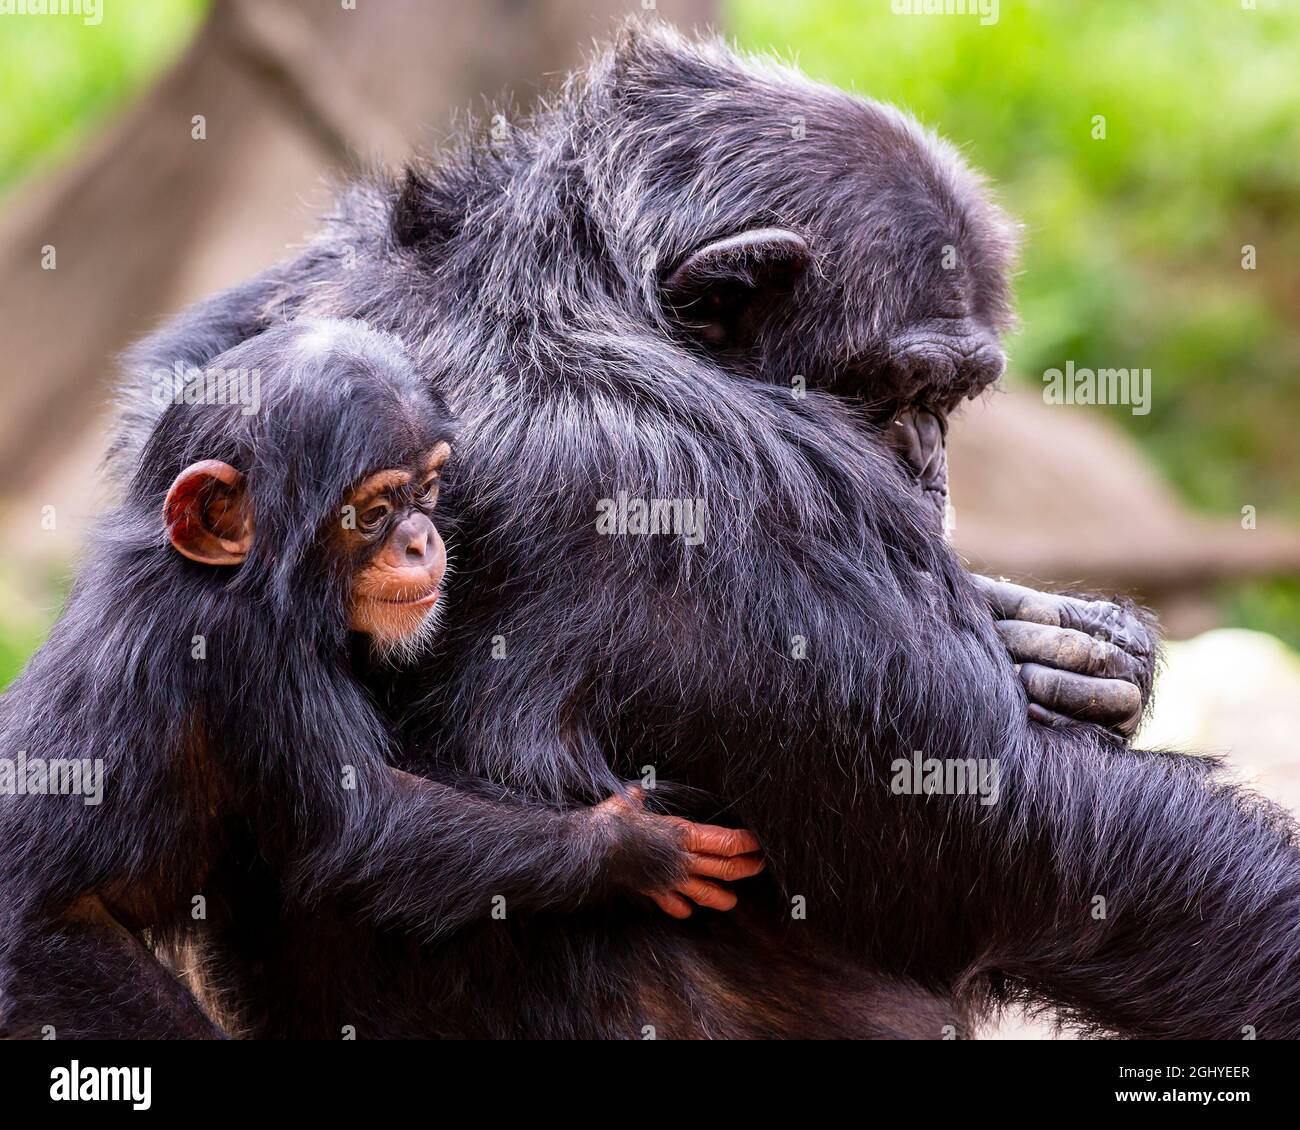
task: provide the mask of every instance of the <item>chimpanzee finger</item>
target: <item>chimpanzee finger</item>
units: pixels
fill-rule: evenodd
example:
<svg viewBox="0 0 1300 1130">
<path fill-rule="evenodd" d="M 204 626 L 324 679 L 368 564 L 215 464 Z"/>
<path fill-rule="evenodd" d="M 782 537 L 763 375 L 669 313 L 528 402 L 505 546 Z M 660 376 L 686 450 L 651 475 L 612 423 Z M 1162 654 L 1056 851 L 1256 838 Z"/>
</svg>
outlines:
<svg viewBox="0 0 1300 1130">
<path fill-rule="evenodd" d="M 732 910 L 738 902 L 737 896 L 732 892 L 714 883 L 701 879 L 689 878 L 674 887 L 675 893 L 682 895 L 701 906 L 722 911 Z"/>
<path fill-rule="evenodd" d="M 1026 621 L 1054 627 L 1073 629 L 1112 643 L 1134 655 L 1144 658 L 1150 657 L 1153 644 L 1151 633 L 1139 617 L 1121 605 L 1113 602 L 1043 592 L 1005 581 L 999 581 L 973 573 L 973 580 L 986 597 L 997 619 Z"/>
<path fill-rule="evenodd" d="M 759 874 L 765 867 L 764 861 L 757 855 L 743 855 L 724 857 L 691 853 L 687 859 L 687 873 L 693 876 L 705 876 L 726 881 L 735 881 Z"/>
<path fill-rule="evenodd" d="M 1066 602 L 1087 603 L 1076 598 L 1041 591 L 1007 581 L 994 579 L 974 574 L 976 585 L 985 595 L 996 618 L 1000 620 L 1025 621 L 1053 627 L 1070 627 Z"/>
<path fill-rule="evenodd" d="M 1027 712 L 1031 720 L 1053 728 L 1067 725 L 1076 724 L 1078 720 L 1073 719 L 1046 708 L 1034 702 L 1029 702 Z"/>
<path fill-rule="evenodd" d="M 983 594 L 997 619 L 1022 620 L 1045 624 L 1058 625 L 1054 596 L 1010 582 L 972 573 L 972 581 Z"/>
<path fill-rule="evenodd" d="M 757 837 L 749 830 L 735 829 L 680 820 L 685 829 L 684 849 L 690 852 L 719 856 L 731 856 L 757 853 L 760 847 Z"/>
<path fill-rule="evenodd" d="M 1073 629 L 1052 627 L 1030 622 L 1001 620 L 996 623 L 996 628 L 1004 644 L 1014 659 L 1020 662 L 1032 662 L 1093 677 L 1121 679 L 1138 684 L 1140 664 L 1134 657 L 1115 645 Z"/>
<path fill-rule="evenodd" d="M 1124 680 L 1095 678 L 1031 663 L 1019 665 L 1019 675 L 1031 701 L 1051 710 L 1078 720 L 1095 722 L 1127 733 L 1137 726 L 1142 710 L 1141 692 L 1137 686 Z"/>
<path fill-rule="evenodd" d="M 685 919 L 690 917 L 693 912 L 692 905 L 684 898 L 673 891 L 659 891 L 657 892 L 645 892 L 650 899 L 664 912 L 675 919 Z"/>
</svg>

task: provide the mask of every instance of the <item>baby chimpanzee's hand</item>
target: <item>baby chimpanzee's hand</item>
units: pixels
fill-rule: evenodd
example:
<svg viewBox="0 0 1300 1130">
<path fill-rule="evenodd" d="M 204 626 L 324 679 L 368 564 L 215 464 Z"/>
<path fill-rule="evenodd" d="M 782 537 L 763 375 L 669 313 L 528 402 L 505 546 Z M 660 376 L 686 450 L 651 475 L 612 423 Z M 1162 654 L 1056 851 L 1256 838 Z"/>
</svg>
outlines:
<svg viewBox="0 0 1300 1130">
<path fill-rule="evenodd" d="M 638 888 L 668 915 L 681 919 L 689 917 L 695 904 L 717 910 L 730 910 L 737 904 L 737 897 L 733 892 L 710 880 L 734 881 L 758 874 L 765 867 L 758 854 L 760 843 L 751 831 L 695 823 L 679 817 L 653 813 L 644 808 L 644 791 L 635 787 L 625 793 L 613 796 L 596 806 L 595 813 L 636 825 L 641 833 L 676 843 L 679 860 L 674 874 L 663 886 Z"/>
</svg>

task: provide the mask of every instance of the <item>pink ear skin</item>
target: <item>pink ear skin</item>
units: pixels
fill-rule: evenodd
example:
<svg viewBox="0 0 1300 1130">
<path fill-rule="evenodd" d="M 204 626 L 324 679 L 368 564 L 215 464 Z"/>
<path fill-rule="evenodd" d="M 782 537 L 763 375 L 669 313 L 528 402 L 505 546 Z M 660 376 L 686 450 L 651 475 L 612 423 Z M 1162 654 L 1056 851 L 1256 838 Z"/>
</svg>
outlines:
<svg viewBox="0 0 1300 1130">
<path fill-rule="evenodd" d="M 245 559 L 254 537 L 252 517 L 246 496 L 244 475 L 229 464 L 215 460 L 205 460 L 192 464 L 179 474 L 168 491 L 163 510 L 163 522 L 171 544 L 182 555 L 199 563 L 211 565 L 238 565 Z"/>
</svg>

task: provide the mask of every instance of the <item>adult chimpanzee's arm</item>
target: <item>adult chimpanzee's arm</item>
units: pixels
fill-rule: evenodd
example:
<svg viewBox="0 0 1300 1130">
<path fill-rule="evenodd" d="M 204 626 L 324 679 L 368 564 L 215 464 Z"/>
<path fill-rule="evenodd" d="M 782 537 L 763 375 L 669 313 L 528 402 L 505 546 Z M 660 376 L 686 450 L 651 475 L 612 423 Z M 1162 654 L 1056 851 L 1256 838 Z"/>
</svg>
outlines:
<svg viewBox="0 0 1300 1130">
<path fill-rule="evenodd" d="M 845 916 L 840 927 L 870 962 L 930 984 L 947 983 L 954 993 L 1054 1003 L 1067 1021 L 1136 1038 L 1300 1038 L 1300 856 L 1294 824 L 1284 812 L 1222 779 L 1209 759 L 1128 749 L 1092 726 L 1040 726 L 1025 717 L 1021 685 L 992 640 L 957 630 L 946 640 L 929 637 L 926 654 L 904 659 L 893 650 L 893 677 L 862 684 L 873 694 L 864 751 L 873 768 L 868 786 L 830 761 L 792 766 L 781 789 L 755 779 L 736 816 L 761 833 L 783 890 L 809 896 L 810 921 L 824 898 Z M 997 784 L 982 797 L 951 789 L 949 771 L 957 766 L 971 783 L 979 762 Z M 843 812 L 824 802 L 827 797 L 853 798 Z M 816 826 L 818 797 L 828 823 L 824 833 Z M 931 790 L 922 772 L 931 758 L 936 772 Z M 809 803 L 790 794 L 801 786 L 811 791 Z"/>
<path fill-rule="evenodd" d="M 691 902 L 716 909 L 731 909 L 736 896 L 710 880 L 743 879 L 762 870 L 756 837 L 746 831 L 695 823 L 646 811 L 638 788 L 594 806 L 564 809 L 480 795 L 392 769 L 390 775 L 371 782 L 374 806 L 348 839 L 315 852 L 296 869 L 301 894 L 308 900 L 329 890 L 349 890 L 381 921 L 405 926 L 432 937 L 498 914 L 546 908 L 566 909 L 622 894 L 644 893 L 675 918 L 688 916 Z"/>
<path fill-rule="evenodd" d="M 1291 821 L 1279 810 L 1213 778 L 1213 766 L 1197 758 L 1129 751 L 1075 728 L 1072 735 L 1039 727 L 1042 746 L 1003 768 L 1005 799 L 990 822 L 968 808 L 969 828 L 982 842 L 983 865 L 967 905 L 985 938 L 978 972 L 996 975 L 1010 991 L 1058 1003 L 1071 1020 L 1141 1038 L 1300 1038 L 1300 858 Z"/>
<path fill-rule="evenodd" d="M 940 782 L 935 792 L 893 787 L 916 783 L 911 773 L 883 781 L 873 817 L 848 835 L 865 858 L 856 861 L 870 918 L 896 924 L 888 936 L 864 936 L 897 971 L 926 978 L 943 969 L 956 990 L 990 985 L 994 993 L 1056 1003 L 1067 1019 L 1101 1030 L 1148 1038 L 1300 1038 L 1300 859 L 1294 823 L 1281 810 L 1218 778 L 1216 763 L 1203 758 L 1130 750 L 1089 726 L 1044 727 L 1025 718 L 1019 682 L 982 626 L 953 627 L 936 633 L 904 669 L 909 677 L 878 682 L 889 729 L 869 725 L 877 751 L 899 739 L 944 772 L 960 759 L 983 759 L 995 772 L 996 788 L 979 798 Z M 963 576 L 954 569 L 949 576 L 955 609 L 968 601 Z M 950 688 L 977 685 L 982 706 L 974 711 Z M 882 892 L 868 877 L 884 872 L 895 878 L 898 893 Z M 776 849 L 774 837 L 761 819 L 744 816 Z"/>
<path fill-rule="evenodd" d="M 942 969 L 957 992 L 989 985 L 995 994 L 1056 1003 L 1066 1018 L 1096 1029 L 1145 1038 L 1293 1038 L 1300 1037 L 1300 858 L 1294 825 L 1283 812 L 1217 777 L 1218 766 L 1208 759 L 1128 749 L 1091 726 L 1042 726 L 1025 717 L 1020 683 L 998 652 L 998 641 L 973 624 L 932 635 L 901 678 L 878 682 L 887 731 L 868 723 L 877 751 L 899 740 L 941 769 L 972 757 L 994 768 L 997 788 L 983 797 L 898 788 L 885 776 L 872 817 L 844 836 L 862 854 L 853 862 L 869 919 L 894 923 L 887 936 L 869 930 L 864 938 L 897 972 L 927 978 Z M 776 849 L 776 838 L 762 819 L 745 812 L 744 818 Z M 975 710 L 951 689 L 965 686 L 979 691 Z M 893 875 L 898 891 L 883 893 L 870 877 Z M 949 579 L 964 606 L 963 577 L 954 570 Z"/>
</svg>

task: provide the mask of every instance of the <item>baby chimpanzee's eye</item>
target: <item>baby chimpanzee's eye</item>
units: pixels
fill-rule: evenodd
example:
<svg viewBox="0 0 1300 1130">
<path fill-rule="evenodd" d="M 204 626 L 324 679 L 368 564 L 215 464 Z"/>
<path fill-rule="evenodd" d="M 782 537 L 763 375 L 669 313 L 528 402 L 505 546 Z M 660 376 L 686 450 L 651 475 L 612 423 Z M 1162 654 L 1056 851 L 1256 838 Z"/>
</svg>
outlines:
<svg viewBox="0 0 1300 1130">
<path fill-rule="evenodd" d="M 362 530 L 369 532 L 373 532 L 381 526 L 393 508 L 388 503 L 379 503 L 370 507 L 361 514 L 359 523 Z"/>
<path fill-rule="evenodd" d="M 436 505 L 438 497 L 441 476 L 439 472 L 435 472 L 425 482 L 421 498 L 422 503 L 430 507 Z"/>
</svg>

